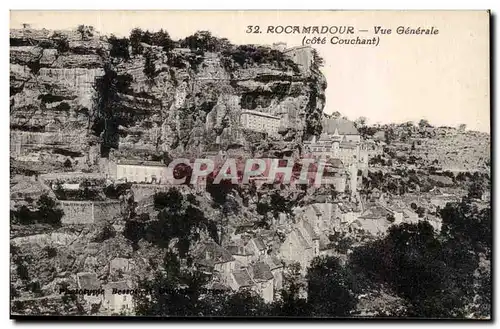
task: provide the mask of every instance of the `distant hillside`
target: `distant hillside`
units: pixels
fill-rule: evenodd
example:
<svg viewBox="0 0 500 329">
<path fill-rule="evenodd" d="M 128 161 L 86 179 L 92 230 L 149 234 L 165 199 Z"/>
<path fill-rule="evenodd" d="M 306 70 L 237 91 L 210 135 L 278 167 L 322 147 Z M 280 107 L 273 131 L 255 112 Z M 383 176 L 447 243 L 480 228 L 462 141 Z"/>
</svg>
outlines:
<svg viewBox="0 0 500 329">
<path fill-rule="evenodd" d="M 491 144 L 490 135 L 486 133 L 474 131 L 466 131 L 451 127 L 435 127 L 429 126 L 423 127 L 407 124 L 400 125 L 387 125 L 379 127 L 370 127 L 367 129 L 370 137 L 377 139 L 386 143 L 385 150 L 392 158 L 401 159 L 405 161 L 410 160 L 409 164 L 415 164 L 419 166 L 426 167 L 433 166 L 443 170 L 456 171 L 490 171 L 490 152 Z"/>
</svg>

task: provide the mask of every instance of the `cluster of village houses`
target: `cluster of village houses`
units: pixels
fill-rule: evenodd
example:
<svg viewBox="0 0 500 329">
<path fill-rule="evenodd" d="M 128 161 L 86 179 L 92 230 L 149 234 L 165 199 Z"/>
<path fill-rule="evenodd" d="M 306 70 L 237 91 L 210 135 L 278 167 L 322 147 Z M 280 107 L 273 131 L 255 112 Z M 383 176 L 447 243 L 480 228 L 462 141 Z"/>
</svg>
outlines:
<svg viewBox="0 0 500 329">
<path fill-rule="evenodd" d="M 273 221 L 270 230 L 247 228 L 244 223 L 228 236 L 221 245 L 206 239 L 196 244 L 191 252 L 194 256 L 194 266 L 213 278 L 207 288 L 234 291 L 249 289 L 260 295 L 267 302 L 275 301 L 283 285 L 283 275 L 287 265 L 297 262 L 304 274 L 314 257 L 324 255 L 334 255 L 346 258 L 346 252 L 338 252 L 336 245 L 340 237 L 350 237 L 355 243 L 385 234 L 390 226 L 404 222 L 413 223 L 426 219 L 439 231 L 440 225 L 438 218 L 427 215 L 422 219 L 409 205 L 413 203 L 427 207 L 442 207 L 448 202 L 457 200 L 453 194 L 447 195 L 437 191 L 424 199 L 417 195 L 400 197 L 388 196 L 376 189 L 368 195 L 360 195 L 358 188 L 358 167 L 362 173 L 367 167 L 370 149 L 364 144 L 352 122 L 341 119 L 328 119 L 324 124 L 324 134 L 307 142 L 305 147 L 318 157 L 326 156 L 340 161 L 339 171 L 350 172 L 351 175 L 339 175 L 344 182 L 335 189 L 345 193 L 345 186 L 350 186 L 349 193 L 341 194 L 341 198 L 334 198 L 330 195 L 319 195 L 311 204 L 293 209 L 293 214 L 280 213 Z M 86 303 L 99 305 L 100 311 L 112 314 L 132 313 L 134 308 L 133 283 L 130 279 L 134 266 L 132 259 L 116 258 L 109 263 L 110 278 L 116 279 L 102 286 L 95 273 L 85 272 L 77 274 L 78 288 L 90 290 L 103 289 L 103 294 L 83 296 Z M 128 160 L 116 162 L 109 178 L 115 181 L 144 182 L 162 185 L 158 179 L 164 175 L 165 165 L 159 162 Z M 75 187 L 66 183 L 68 190 Z M 24 187 L 23 192 L 30 191 Z"/>
<path fill-rule="evenodd" d="M 391 225 L 406 222 L 413 223 L 423 219 L 408 205 L 412 203 L 429 205 L 429 200 L 419 200 L 418 195 L 411 200 L 404 200 L 400 197 L 388 197 L 375 188 L 368 196 L 360 196 L 357 190 L 357 180 L 351 180 L 351 195 L 334 200 L 331 195 L 317 196 L 313 203 L 293 209 L 293 215 L 282 213 L 274 219 L 271 228 L 267 230 L 256 230 L 247 228 L 244 224 L 229 236 L 222 245 L 209 240 L 199 242 L 191 252 L 195 255 L 194 266 L 212 277 L 209 289 L 236 291 L 248 289 L 258 294 L 267 302 L 274 301 L 283 285 L 283 273 L 287 265 L 298 262 L 304 274 L 314 257 L 324 255 L 347 256 L 339 253 L 335 247 L 339 237 L 351 237 L 357 244 L 364 239 L 383 235 Z M 352 123 L 339 119 L 330 119 L 326 124 L 325 133 L 318 139 L 311 139 L 306 145 L 318 156 L 328 155 L 335 159 L 340 157 L 343 163 L 363 169 L 367 167 L 368 153 Z M 112 294 L 113 289 L 124 291 L 133 288 L 133 282 L 124 280 L 108 283 L 104 288 L 106 292 L 100 296 L 91 296 L 85 297 L 89 302 L 101 304 L 102 310 L 112 313 L 133 312 L 133 293 Z M 117 163 L 113 177 L 118 180 L 155 183 L 155 177 L 162 177 L 165 166 L 158 162 L 124 160 Z M 82 289 L 96 289 L 101 286 L 94 273 L 79 273 L 78 285 Z M 131 260 L 118 258 L 110 263 L 110 272 L 132 273 Z M 453 195 L 445 196 L 438 192 L 430 204 L 440 206 L 454 199 Z M 438 231 L 440 225 L 438 218 L 425 217 Z"/>
</svg>

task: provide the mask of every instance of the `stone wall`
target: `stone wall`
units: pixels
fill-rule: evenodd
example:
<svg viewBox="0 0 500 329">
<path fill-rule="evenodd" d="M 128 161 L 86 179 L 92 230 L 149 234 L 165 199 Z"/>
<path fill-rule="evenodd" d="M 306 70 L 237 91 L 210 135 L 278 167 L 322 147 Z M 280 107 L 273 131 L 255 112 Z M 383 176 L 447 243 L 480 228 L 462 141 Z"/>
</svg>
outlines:
<svg viewBox="0 0 500 329">
<path fill-rule="evenodd" d="M 159 192 L 167 192 L 171 186 L 172 185 L 167 185 L 147 184 L 133 184 L 131 188 L 131 190 L 134 196 L 135 201 L 140 201 L 148 198 Z"/>
<path fill-rule="evenodd" d="M 61 207 L 64 211 L 64 215 L 62 219 L 62 224 L 88 224 L 105 221 L 106 220 L 111 219 L 121 213 L 121 205 L 119 201 L 60 201 Z"/>
<path fill-rule="evenodd" d="M 54 244 L 65 245 L 71 244 L 73 242 L 79 237 L 74 234 L 54 232 L 49 234 L 38 234 L 27 236 L 19 237 L 11 239 L 11 243 L 17 246 L 25 244 L 37 244 L 41 246 Z"/>
<path fill-rule="evenodd" d="M 100 222 L 108 220 L 113 218 L 121 214 L 121 203 L 118 201 L 106 201 L 104 202 L 98 202 L 94 204 L 94 217 L 96 222 Z"/>
</svg>

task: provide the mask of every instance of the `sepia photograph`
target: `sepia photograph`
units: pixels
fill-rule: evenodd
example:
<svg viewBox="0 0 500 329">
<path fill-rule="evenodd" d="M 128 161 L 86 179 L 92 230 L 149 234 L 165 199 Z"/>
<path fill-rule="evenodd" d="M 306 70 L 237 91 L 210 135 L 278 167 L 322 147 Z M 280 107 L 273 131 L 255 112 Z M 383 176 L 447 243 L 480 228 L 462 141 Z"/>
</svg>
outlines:
<svg viewBox="0 0 500 329">
<path fill-rule="evenodd" d="M 492 320 L 492 267 L 490 37 L 490 11 L 297 11 L 291 10 L 243 11 L 11 10 L 9 27 L 10 113 L 10 319 L 90 318 L 103 320 L 136 317 L 168 320 L 173 318 L 230 319 L 433 319 Z"/>
</svg>

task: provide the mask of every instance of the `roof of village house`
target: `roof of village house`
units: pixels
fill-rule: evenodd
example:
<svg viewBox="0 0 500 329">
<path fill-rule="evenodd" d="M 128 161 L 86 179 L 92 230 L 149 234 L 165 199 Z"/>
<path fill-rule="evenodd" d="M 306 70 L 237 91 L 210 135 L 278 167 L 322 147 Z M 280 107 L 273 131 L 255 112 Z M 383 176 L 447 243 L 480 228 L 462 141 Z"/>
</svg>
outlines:
<svg viewBox="0 0 500 329">
<path fill-rule="evenodd" d="M 306 221 L 302 221 L 302 227 L 303 227 L 305 231 L 309 236 L 312 240 L 316 240 L 320 238 L 319 237 L 316 233 L 313 228 L 310 224 L 310 223 Z"/>
<path fill-rule="evenodd" d="M 220 264 L 229 262 L 234 260 L 234 257 L 227 250 L 216 243 L 211 241 L 212 242 L 206 242 L 199 245 L 195 250 L 195 256 L 196 254 L 195 263 L 202 265 L 212 267 L 216 264 Z"/>
<path fill-rule="evenodd" d="M 274 277 L 272 273 L 269 265 L 263 262 L 259 262 L 255 264 L 254 264 L 249 268 L 254 280 L 257 281 L 265 281 L 272 280 Z"/>
<path fill-rule="evenodd" d="M 376 204 L 375 205 L 371 205 L 369 208 L 364 211 L 360 217 L 360 218 L 371 219 L 386 218 L 389 213 L 389 211 L 384 207 L 380 205 Z"/>
<path fill-rule="evenodd" d="M 330 249 L 330 241 L 328 237 L 322 231 L 319 236 L 319 250 L 326 250 Z"/>
<path fill-rule="evenodd" d="M 246 269 L 240 269 L 242 270 L 233 271 L 233 273 L 232 274 L 235 280 L 239 287 L 248 287 L 253 285 L 254 283 L 251 278 Z"/>
<path fill-rule="evenodd" d="M 356 208 L 356 206 L 350 203 L 346 202 L 341 202 L 337 203 L 339 210 L 344 213 L 347 212 L 354 211 L 352 210 Z"/>
<path fill-rule="evenodd" d="M 336 118 L 331 118 L 323 120 L 323 132 L 326 132 L 328 134 L 334 134 L 336 129 L 340 135 L 359 135 L 358 131 L 355 127 L 353 122 L 345 119 L 340 118 L 334 119 Z"/>
<path fill-rule="evenodd" d="M 131 288 L 127 282 L 128 281 L 119 281 L 115 282 L 109 282 L 109 283 L 105 285 L 105 289 L 109 290 L 113 289 L 122 290 L 126 290 Z"/>
<path fill-rule="evenodd" d="M 100 287 L 100 283 L 95 273 L 85 272 L 84 274 L 83 272 L 77 274 L 79 288 L 82 289 L 99 289 Z"/>
<path fill-rule="evenodd" d="M 163 163 L 159 161 L 136 160 L 135 160 L 120 160 L 118 163 L 118 165 L 134 165 L 141 166 L 160 167 L 165 167 L 167 166 Z"/>
<path fill-rule="evenodd" d="M 110 262 L 110 268 L 116 268 L 125 267 L 129 265 L 130 263 L 130 259 L 126 258 L 119 257 L 112 259 Z"/>
<path fill-rule="evenodd" d="M 275 256 L 269 256 L 271 257 L 266 257 L 264 260 L 265 263 L 269 266 L 270 270 L 272 270 L 283 267 L 283 265 L 279 259 Z"/>
<path fill-rule="evenodd" d="M 388 225 L 386 225 L 387 220 L 383 220 L 386 222 L 382 223 L 378 223 L 377 221 L 364 221 L 362 224 L 359 220 L 355 220 L 351 225 L 352 226 L 356 226 L 361 229 L 374 235 L 375 235 L 381 232 L 385 231 Z"/>
<path fill-rule="evenodd" d="M 226 246 L 226 250 L 232 255 L 240 255 L 244 256 L 249 254 L 248 253 L 243 245 L 231 244 L 233 245 Z"/>
<path fill-rule="evenodd" d="M 227 291 L 232 290 L 229 287 L 219 282 L 214 282 L 207 288 L 211 290 L 222 291 Z"/>
<path fill-rule="evenodd" d="M 256 238 L 253 238 L 253 240 L 259 251 L 266 249 L 266 247 L 263 241 L 260 237 Z"/>
<path fill-rule="evenodd" d="M 317 216 L 318 214 L 318 216 L 323 214 L 321 209 L 318 205 L 314 204 L 312 204 L 312 207 L 316 214 Z M 317 198 L 316 201 L 318 201 Z M 322 197 L 321 195 L 320 197 Z"/>
<path fill-rule="evenodd" d="M 338 169 L 344 168 L 344 164 L 343 163 L 340 159 L 336 158 L 330 158 L 329 160 L 328 158 L 327 164 L 331 165 L 331 167 Z"/>
<path fill-rule="evenodd" d="M 300 244 L 304 249 L 308 249 L 312 247 L 310 245 L 307 241 L 299 229 L 295 229 L 294 231 Z"/>
</svg>

